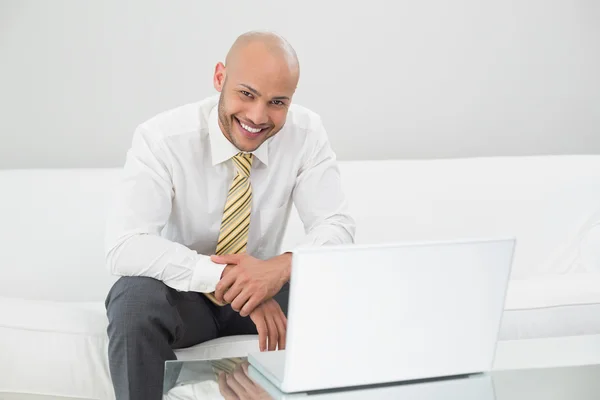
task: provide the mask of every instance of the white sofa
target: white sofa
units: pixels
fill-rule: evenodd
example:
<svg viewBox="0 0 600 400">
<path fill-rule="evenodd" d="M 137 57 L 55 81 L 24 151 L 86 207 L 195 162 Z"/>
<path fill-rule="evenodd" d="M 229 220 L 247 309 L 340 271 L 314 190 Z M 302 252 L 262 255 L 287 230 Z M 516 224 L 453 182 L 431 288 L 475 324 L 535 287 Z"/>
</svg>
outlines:
<svg viewBox="0 0 600 400">
<path fill-rule="evenodd" d="M 476 158 L 472 159 L 341 162 L 341 169 L 352 212 L 357 222 L 357 243 L 392 242 L 504 236 L 516 236 L 518 241 L 495 364 L 495 368 L 580 364 L 600 362 L 600 224 L 600 164 L 600 156 L 546 156 L 542 157 Z M 32 393 L 91 399 L 113 399 L 107 360 L 106 318 L 103 303 L 108 290 L 116 278 L 109 275 L 104 265 L 103 232 L 107 194 L 120 173 L 120 169 L 72 169 L 68 170 L 8 170 L 0 171 L 0 376 L 0 393 Z M 247 336 L 222 339 L 177 352 L 179 358 L 243 355 L 257 348 L 256 337 Z M 302 236 L 301 223 L 293 210 L 283 244 L 292 244 Z"/>
</svg>

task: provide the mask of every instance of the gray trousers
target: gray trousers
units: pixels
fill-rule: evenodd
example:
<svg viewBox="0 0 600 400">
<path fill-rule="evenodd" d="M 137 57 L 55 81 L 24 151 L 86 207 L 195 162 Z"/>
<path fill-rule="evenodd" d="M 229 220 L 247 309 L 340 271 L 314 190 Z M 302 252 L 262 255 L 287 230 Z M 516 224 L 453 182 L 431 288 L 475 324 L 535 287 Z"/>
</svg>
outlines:
<svg viewBox="0 0 600 400">
<path fill-rule="evenodd" d="M 216 306 L 200 293 L 194 292 L 179 292 L 167 286 L 161 281 L 145 277 L 121 277 L 110 290 L 105 303 L 108 317 L 109 357 L 110 372 L 117 400 L 160 400 L 162 396 L 164 365 L 166 360 L 177 360 L 173 349 L 186 348 L 219 337 L 243 334 L 257 334 L 256 327 L 249 317 L 243 318 L 228 305 L 223 307 Z M 287 283 L 274 298 L 287 316 L 289 286 Z"/>
</svg>

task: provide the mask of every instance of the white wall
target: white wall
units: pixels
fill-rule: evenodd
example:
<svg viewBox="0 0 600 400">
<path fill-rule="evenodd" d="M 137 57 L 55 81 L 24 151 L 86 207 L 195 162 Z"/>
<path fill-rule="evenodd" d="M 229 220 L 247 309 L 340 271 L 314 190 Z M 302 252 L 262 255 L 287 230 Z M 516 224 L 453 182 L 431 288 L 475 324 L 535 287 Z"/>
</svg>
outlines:
<svg viewBox="0 0 600 400">
<path fill-rule="evenodd" d="M 340 159 L 416 158 L 561 153 L 600 153 L 600 2 L 593 0 L 475 0 L 367 1 L 351 3 L 347 1 L 155 1 L 66 1 L 0 0 L 0 168 L 121 166 L 135 126 L 160 111 L 213 94 L 212 71 L 238 33 L 253 29 L 272 29 L 286 36 L 297 50 L 303 69 L 296 101 L 321 113 Z"/>
</svg>

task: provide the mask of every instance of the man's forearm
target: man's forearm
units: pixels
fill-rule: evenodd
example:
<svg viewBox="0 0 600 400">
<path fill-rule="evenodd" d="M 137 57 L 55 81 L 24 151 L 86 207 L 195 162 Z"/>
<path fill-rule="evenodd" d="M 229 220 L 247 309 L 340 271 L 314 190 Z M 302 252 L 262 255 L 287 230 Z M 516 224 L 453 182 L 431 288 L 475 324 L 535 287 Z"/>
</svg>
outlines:
<svg viewBox="0 0 600 400">
<path fill-rule="evenodd" d="M 143 234 L 135 234 L 112 246 L 107 252 L 107 266 L 114 275 L 125 276 L 144 276 L 163 281 L 166 285 L 180 291 L 213 292 L 219 280 L 224 266 L 212 262 L 209 256 L 199 254 L 183 245 L 155 235 Z"/>
<path fill-rule="evenodd" d="M 339 214 L 325 220 L 320 224 L 315 226 L 297 243 L 283 250 L 293 251 L 293 249 L 301 247 L 318 247 L 326 245 L 332 245 L 353 244 L 355 239 L 356 224 L 353 218 L 346 214 Z"/>
</svg>

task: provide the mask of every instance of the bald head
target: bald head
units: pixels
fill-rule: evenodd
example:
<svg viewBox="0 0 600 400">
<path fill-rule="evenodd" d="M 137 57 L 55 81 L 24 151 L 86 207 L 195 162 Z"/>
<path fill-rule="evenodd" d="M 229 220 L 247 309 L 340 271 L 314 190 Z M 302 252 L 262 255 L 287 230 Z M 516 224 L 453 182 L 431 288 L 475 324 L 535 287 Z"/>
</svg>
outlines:
<svg viewBox="0 0 600 400">
<path fill-rule="evenodd" d="M 238 37 L 227 54 L 225 65 L 220 62 L 216 65 L 213 80 L 215 89 L 221 92 L 218 109 L 219 125 L 225 137 L 241 151 L 254 151 L 265 141 L 279 132 L 285 124 L 288 111 L 299 80 L 299 65 L 297 56 L 291 45 L 279 35 L 268 32 L 249 32 Z"/>
<path fill-rule="evenodd" d="M 279 35 L 271 32 L 256 31 L 252 31 L 243 34 L 237 38 L 231 47 L 226 57 L 225 64 L 227 68 L 236 67 L 240 61 L 249 56 L 259 57 L 267 54 L 275 59 L 284 63 L 292 74 L 298 76 L 299 74 L 299 62 L 295 51 L 288 41 Z"/>
</svg>

